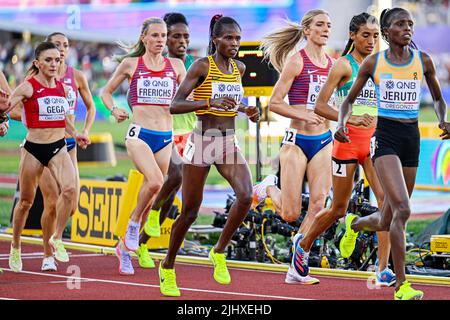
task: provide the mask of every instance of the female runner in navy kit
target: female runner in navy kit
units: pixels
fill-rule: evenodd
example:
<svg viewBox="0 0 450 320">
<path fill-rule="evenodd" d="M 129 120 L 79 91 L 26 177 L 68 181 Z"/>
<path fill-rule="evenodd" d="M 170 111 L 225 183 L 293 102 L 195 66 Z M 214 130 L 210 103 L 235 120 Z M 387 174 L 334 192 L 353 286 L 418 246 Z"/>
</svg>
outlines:
<svg viewBox="0 0 450 320">
<path fill-rule="evenodd" d="M 184 65 L 180 59 L 163 57 L 162 53 L 165 47 L 167 39 L 167 30 L 165 22 L 159 18 L 148 18 L 143 23 L 139 40 L 129 53 L 120 58 L 120 63 L 112 77 L 105 86 L 101 97 L 105 105 L 118 122 L 122 122 L 129 117 L 127 112 L 114 106 L 112 94 L 124 80 L 128 80 L 130 84 L 130 101 L 133 112 L 133 118 L 126 135 L 126 145 L 128 153 L 137 168 L 144 176 L 144 180 L 138 194 L 137 204 L 131 214 L 124 240 L 118 244 L 116 251 L 120 261 L 119 272 L 125 275 L 134 274 L 129 251 L 136 251 L 138 247 L 141 224 L 146 222 L 149 210 L 163 183 L 169 164 L 172 151 L 172 117 L 169 111 L 170 104 L 175 94 L 177 86 L 184 78 L 186 73 Z"/>
<path fill-rule="evenodd" d="M 332 137 L 328 121 L 314 113 L 316 100 L 322 86 L 326 80 L 333 61 L 324 51 L 331 31 L 331 21 L 327 12 L 318 9 L 307 12 L 299 25 L 290 22 L 288 26 L 265 37 L 262 44 L 265 54 L 277 70 L 281 72 L 280 77 L 274 88 L 269 104 L 270 110 L 291 119 L 291 123 L 285 134 L 280 151 L 281 183 L 281 191 L 276 185 L 276 176 L 270 175 L 259 184 L 254 187 L 254 197 L 259 202 L 268 196 L 272 199 L 277 211 L 284 220 L 290 222 L 297 220 L 301 211 L 301 198 L 304 175 L 308 178 L 310 194 L 308 212 L 298 232 L 293 238 L 294 252 L 291 265 L 286 276 L 286 283 L 314 284 L 320 281 L 309 276 L 308 270 L 295 262 L 306 258 L 297 248 L 302 233 L 306 230 L 316 214 L 324 207 L 326 199 L 331 187 L 331 163 Z M 306 46 L 287 59 L 288 54 L 293 51 L 297 44 L 306 38 Z M 283 100 L 287 94 L 289 99 L 289 105 Z"/>
</svg>

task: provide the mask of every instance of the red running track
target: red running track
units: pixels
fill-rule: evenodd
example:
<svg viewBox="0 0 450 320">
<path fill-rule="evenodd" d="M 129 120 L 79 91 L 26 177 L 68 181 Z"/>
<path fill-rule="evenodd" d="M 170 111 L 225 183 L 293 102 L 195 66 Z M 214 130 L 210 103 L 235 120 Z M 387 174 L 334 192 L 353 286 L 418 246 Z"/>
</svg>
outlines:
<svg viewBox="0 0 450 320">
<path fill-rule="evenodd" d="M 59 263 L 57 272 L 41 272 L 42 254 L 42 246 L 22 244 L 23 273 L 14 273 L 8 270 L 9 242 L 0 241 L 0 267 L 4 270 L 0 275 L 0 299 L 63 300 L 79 299 L 88 300 L 118 299 L 123 300 L 153 300 L 166 299 L 215 300 L 292 300 L 301 299 L 344 300 L 393 300 L 394 288 L 368 289 L 366 280 L 337 277 L 328 277 L 320 276 L 320 285 L 290 285 L 284 283 L 285 273 L 230 268 L 232 283 L 226 286 L 218 284 L 212 278 L 213 267 L 181 263 L 176 264 L 177 281 L 182 293 L 182 298 L 167 298 L 160 295 L 157 269 L 140 269 L 134 258 L 135 276 L 122 276 L 118 274 L 118 259 L 114 256 L 70 250 L 70 263 Z M 424 299 L 450 299 L 450 286 L 416 284 L 415 288 L 423 290 L 425 294 Z"/>
</svg>

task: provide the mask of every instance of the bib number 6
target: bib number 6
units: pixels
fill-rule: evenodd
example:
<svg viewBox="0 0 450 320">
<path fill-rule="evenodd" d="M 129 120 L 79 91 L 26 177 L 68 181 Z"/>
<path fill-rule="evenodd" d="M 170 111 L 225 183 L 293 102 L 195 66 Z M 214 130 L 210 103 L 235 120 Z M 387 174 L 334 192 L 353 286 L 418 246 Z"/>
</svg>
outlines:
<svg viewBox="0 0 450 320">
<path fill-rule="evenodd" d="M 140 131 L 141 127 L 138 125 L 134 124 L 130 124 L 130 125 L 127 132 L 126 139 L 138 139 L 138 138 Z"/>
</svg>

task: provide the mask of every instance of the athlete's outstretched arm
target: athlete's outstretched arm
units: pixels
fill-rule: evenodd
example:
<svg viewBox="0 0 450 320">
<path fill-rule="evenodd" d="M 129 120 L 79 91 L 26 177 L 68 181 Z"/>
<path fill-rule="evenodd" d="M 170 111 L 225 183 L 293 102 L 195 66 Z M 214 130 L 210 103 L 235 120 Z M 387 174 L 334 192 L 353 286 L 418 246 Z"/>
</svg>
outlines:
<svg viewBox="0 0 450 320">
<path fill-rule="evenodd" d="M 7 108 L 0 111 L 7 113 L 9 112 L 17 106 L 25 99 L 27 99 L 31 97 L 33 93 L 33 89 L 31 84 L 27 81 L 25 81 L 16 88 L 12 93 L 8 100 L 8 102 L 6 106 Z"/>
<path fill-rule="evenodd" d="M 348 95 L 339 109 L 338 123 L 334 137 L 341 142 L 350 142 L 349 138 L 346 135 L 346 125 L 352 112 L 352 105 L 360 93 L 367 81 L 372 75 L 374 68 L 377 55 L 373 55 L 366 58 L 361 65 L 357 76 L 350 90 Z"/>
<path fill-rule="evenodd" d="M 434 63 L 432 59 L 427 53 L 421 52 L 423 64 L 424 64 L 424 74 L 433 99 L 435 111 L 437 115 L 439 122 L 439 128 L 443 130 L 443 133 L 439 136 L 443 139 L 450 139 L 450 123 L 446 121 L 447 117 L 447 106 L 445 101 L 443 97 L 439 82 L 437 77 Z"/>
<path fill-rule="evenodd" d="M 96 110 L 95 106 L 90 89 L 89 88 L 88 82 L 85 75 L 79 70 L 75 70 L 75 75 L 77 84 L 79 85 L 78 90 L 81 96 L 86 107 L 86 116 L 83 129 L 83 134 L 88 135 L 91 128 L 95 119 Z"/>
<path fill-rule="evenodd" d="M 330 70 L 329 74 L 325 83 L 322 87 L 318 95 L 314 111 L 317 114 L 329 120 L 336 121 L 338 120 L 338 109 L 334 106 L 329 105 L 328 103 L 335 89 L 339 87 L 343 79 L 350 78 L 351 76 L 352 70 L 345 58 L 341 57 L 335 62 Z"/>
<path fill-rule="evenodd" d="M 323 119 L 313 113 L 293 107 L 286 103 L 284 100 L 290 89 L 294 80 L 303 69 L 303 61 L 300 55 L 297 54 L 289 58 L 285 64 L 278 80 L 274 87 L 272 95 L 269 102 L 269 110 L 274 112 L 280 115 L 291 119 L 307 121 L 316 124 L 323 122 Z"/>
<path fill-rule="evenodd" d="M 208 58 L 203 58 L 194 62 L 188 71 L 186 77 L 181 84 L 171 104 L 170 109 L 171 114 L 177 114 L 193 112 L 193 111 L 207 109 L 211 107 L 227 110 L 235 108 L 236 104 L 235 100 L 227 97 L 223 98 L 193 101 L 187 100 L 188 97 L 195 87 L 199 86 L 206 77 L 209 66 Z"/>
<path fill-rule="evenodd" d="M 132 58 L 125 58 L 119 65 L 111 78 L 103 89 L 101 96 L 102 101 L 107 109 L 111 110 L 111 113 L 116 119 L 119 123 L 127 119 L 129 115 L 126 110 L 115 107 L 113 101 L 112 94 L 119 86 L 124 80 L 132 77 L 132 72 L 134 66 Z"/>
</svg>

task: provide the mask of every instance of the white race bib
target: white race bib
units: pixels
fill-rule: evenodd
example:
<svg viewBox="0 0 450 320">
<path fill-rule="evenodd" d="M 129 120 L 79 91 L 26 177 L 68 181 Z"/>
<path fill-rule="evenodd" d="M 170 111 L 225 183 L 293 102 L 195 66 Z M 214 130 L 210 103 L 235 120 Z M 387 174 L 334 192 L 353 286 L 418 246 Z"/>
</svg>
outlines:
<svg viewBox="0 0 450 320">
<path fill-rule="evenodd" d="M 76 95 L 76 94 L 72 87 L 68 86 L 67 87 L 68 91 L 67 95 L 67 99 L 69 106 L 69 114 L 75 114 Z"/>
<path fill-rule="evenodd" d="M 195 148 L 195 144 L 188 138 L 186 145 L 183 152 L 183 157 L 190 162 L 192 162 L 193 156 L 194 158 Z"/>
<path fill-rule="evenodd" d="M 338 163 L 333 160 L 332 161 L 332 172 L 334 176 L 343 177 L 347 177 L 346 166 L 346 164 Z"/>
<path fill-rule="evenodd" d="M 374 82 L 369 78 L 365 85 L 356 99 L 354 103 L 354 105 L 362 106 L 377 107 L 377 100 L 375 86 Z"/>
<path fill-rule="evenodd" d="M 372 158 L 374 156 L 377 146 L 376 136 L 374 136 L 371 138 L 370 145 L 370 157 Z"/>
<path fill-rule="evenodd" d="M 293 128 L 287 128 L 284 135 L 282 140 L 282 144 L 293 145 L 295 145 L 297 130 Z"/>
<path fill-rule="evenodd" d="M 314 110 L 318 95 L 324 83 L 322 82 L 311 82 L 309 85 L 309 89 L 308 93 L 307 102 L 306 106 L 308 110 Z M 335 105 L 336 101 L 335 97 L 335 93 L 334 91 L 328 102 L 329 105 Z"/>
<path fill-rule="evenodd" d="M 68 101 L 65 97 L 55 96 L 46 96 L 37 99 L 38 104 L 39 108 L 39 121 L 58 121 L 65 120 L 65 115 L 70 112 Z"/>
<path fill-rule="evenodd" d="M 161 78 L 157 77 L 152 77 L 144 78 L 142 77 L 137 80 L 137 102 L 141 103 L 157 105 L 170 105 L 170 104 L 175 93 L 174 87 L 175 88 L 173 79 L 168 77 Z"/>
<path fill-rule="evenodd" d="M 129 126 L 128 131 L 127 129 L 126 139 L 138 139 L 138 138 L 141 128 L 142 127 L 133 123 L 132 122 Z"/>
<path fill-rule="evenodd" d="M 380 83 L 379 87 L 380 91 L 380 108 L 389 110 L 393 110 L 416 111 L 419 109 L 420 99 L 420 80 L 398 79 L 380 79 Z"/>
<path fill-rule="evenodd" d="M 236 110 L 242 99 L 244 94 L 244 91 L 241 83 L 236 82 L 236 83 L 214 82 L 212 82 L 212 92 L 211 99 L 215 99 L 224 97 L 228 97 L 234 99 L 236 102 Z"/>
</svg>

